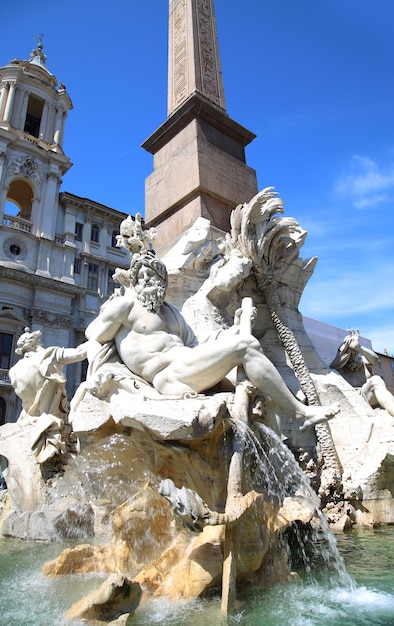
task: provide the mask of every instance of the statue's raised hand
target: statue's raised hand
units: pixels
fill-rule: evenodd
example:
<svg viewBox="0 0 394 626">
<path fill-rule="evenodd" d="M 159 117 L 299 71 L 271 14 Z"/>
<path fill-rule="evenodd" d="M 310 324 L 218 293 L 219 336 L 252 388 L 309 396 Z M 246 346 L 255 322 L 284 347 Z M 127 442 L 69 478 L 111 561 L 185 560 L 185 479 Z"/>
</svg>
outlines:
<svg viewBox="0 0 394 626">
<path fill-rule="evenodd" d="M 250 322 L 250 326 L 253 327 L 255 323 L 257 316 L 257 309 L 254 305 L 247 310 L 246 312 L 244 308 L 239 308 L 235 311 L 234 318 L 234 326 L 239 326 L 241 322 L 241 317 L 244 315 L 248 315 L 249 317 Z"/>
<path fill-rule="evenodd" d="M 353 331 L 353 329 L 350 333 L 349 347 L 353 350 L 357 351 L 360 347 L 360 342 L 359 340 L 360 336 L 358 331 Z"/>
</svg>

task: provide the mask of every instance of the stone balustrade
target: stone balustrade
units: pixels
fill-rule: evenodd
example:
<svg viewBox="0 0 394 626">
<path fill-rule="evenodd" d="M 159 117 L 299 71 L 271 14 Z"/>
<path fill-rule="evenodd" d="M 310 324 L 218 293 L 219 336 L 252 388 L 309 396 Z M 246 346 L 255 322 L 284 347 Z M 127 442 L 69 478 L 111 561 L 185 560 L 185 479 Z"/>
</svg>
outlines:
<svg viewBox="0 0 394 626">
<path fill-rule="evenodd" d="M 5 214 L 3 217 L 3 225 L 14 229 L 19 230 L 30 233 L 32 226 L 31 222 L 22 218 L 15 216 Z"/>
<path fill-rule="evenodd" d="M 6 383 L 10 384 L 9 371 L 10 370 L 6 369 L 0 368 L 0 386 L 2 383 Z"/>
</svg>

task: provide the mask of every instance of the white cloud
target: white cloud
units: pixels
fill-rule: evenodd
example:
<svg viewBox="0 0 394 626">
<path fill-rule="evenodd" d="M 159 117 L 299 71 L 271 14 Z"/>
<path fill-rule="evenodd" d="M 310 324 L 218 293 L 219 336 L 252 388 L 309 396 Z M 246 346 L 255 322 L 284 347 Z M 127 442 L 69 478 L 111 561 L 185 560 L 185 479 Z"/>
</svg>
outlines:
<svg viewBox="0 0 394 626">
<path fill-rule="evenodd" d="M 358 155 L 354 155 L 347 169 L 340 177 L 335 185 L 335 191 L 339 194 L 351 199 L 354 206 L 359 209 L 374 208 L 382 204 L 391 200 L 394 195 L 394 164 L 390 163 L 386 167 L 382 168 L 377 162 L 370 158 Z M 389 191 L 393 191 L 391 196 Z"/>
<path fill-rule="evenodd" d="M 394 275 L 394 266 L 389 266 L 373 269 L 368 273 L 355 270 L 351 272 L 343 272 L 338 277 L 338 269 L 332 278 L 315 280 L 306 286 L 301 302 L 302 313 L 308 316 L 317 318 L 331 316 L 356 316 L 383 310 L 394 309 L 394 291 L 391 283 L 386 277 Z M 306 306 L 308 312 L 304 311 Z"/>
<path fill-rule="evenodd" d="M 385 194 L 375 194 L 369 197 L 367 196 L 361 197 L 353 201 L 354 206 L 358 209 L 362 209 L 372 207 L 376 207 L 381 204 L 389 201 L 389 197 Z"/>
<path fill-rule="evenodd" d="M 302 314 L 306 316 L 346 330 L 350 328 L 359 328 L 362 335 L 372 341 L 372 345 L 377 351 L 382 352 L 387 349 L 390 354 L 394 354 L 394 291 L 389 277 L 394 275 L 394 264 L 386 262 L 380 267 L 373 267 L 369 270 L 359 271 L 355 267 L 353 271 L 338 272 L 339 267 L 329 274 L 329 278 L 312 279 L 306 286 L 299 307 Z"/>
</svg>

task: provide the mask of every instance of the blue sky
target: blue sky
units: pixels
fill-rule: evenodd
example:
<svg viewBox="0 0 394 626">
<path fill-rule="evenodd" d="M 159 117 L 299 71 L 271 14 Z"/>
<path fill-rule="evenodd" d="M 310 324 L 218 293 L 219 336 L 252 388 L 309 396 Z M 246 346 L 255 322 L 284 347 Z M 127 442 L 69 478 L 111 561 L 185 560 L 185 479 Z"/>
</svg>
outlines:
<svg viewBox="0 0 394 626">
<path fill-rule="evenodd" d="M 227 109 L 231 117 L 258 135 L 247 149 L 247 163 L 257 170 L 259 189 L 273 184 L 284 200 L 286 215 L 295 217 L 309 233 L 301 257 L 319 256 L 319 263 L 301 298 L 300 311 L 307 316 L 345 329 L 358 327 L 362 335 L 371 339 L 375 350 L 394 353 L 394 80 L 394 2 L 390 0 L 238 0 L 215 0 L 215 6 Z M 1 11 L 0 65 L 16 57 L 26 60 L 36 43 L 33 36 L 43 32 L 48 68 L 66 86 L 74 106 L 67 119 L 64 148 L 74 165 L 63 181 L 63 189 L 130 213 L 144 212 L 144 179 L 152 172 L 152 157 L 139 146 L 165 120 L 167 105 L 167 41 L 168 1 L 96 0 L 42 0 L 35 5 L 26 0 L 5 4 Z"/>
</svg>

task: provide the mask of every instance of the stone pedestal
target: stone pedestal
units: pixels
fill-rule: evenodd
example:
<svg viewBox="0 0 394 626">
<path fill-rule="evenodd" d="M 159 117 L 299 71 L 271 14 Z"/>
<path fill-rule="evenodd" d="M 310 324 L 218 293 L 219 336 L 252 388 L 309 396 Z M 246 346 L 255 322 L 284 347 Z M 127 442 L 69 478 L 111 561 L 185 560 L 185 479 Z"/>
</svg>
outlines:
<svg viewBox="0 0 394 626">
<path fill-rule="evenodd" d="M 257 192 L 256 172 L 246 164 L 244 147 L 256 136 L 232 120 L 225 112 L 208 102 L 204 97 L 194 94 L 150 137 L 144 142 L 143 147 L 154 155 L 154 172 L 146 179 L 145 192 L 145 215 L 148 226 L 155 226 L 158 231 L 158 238 L 155 242 L 156 249 L 169 241 L 173 242 L 200 217 L 209 219 L 212 225 L 224 231 L 229 231 L 230 225 L 229 217 L 231 212 L 237 204 L 250 200 Z"/>
</svg>

